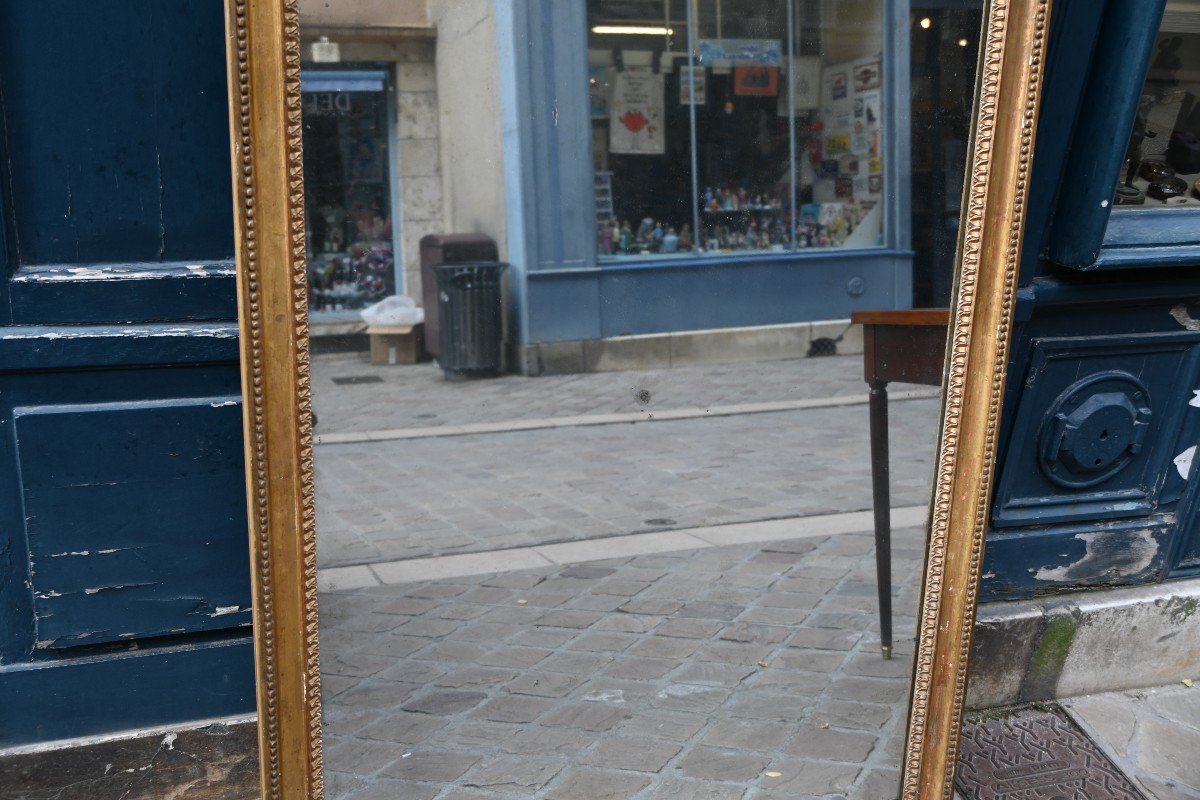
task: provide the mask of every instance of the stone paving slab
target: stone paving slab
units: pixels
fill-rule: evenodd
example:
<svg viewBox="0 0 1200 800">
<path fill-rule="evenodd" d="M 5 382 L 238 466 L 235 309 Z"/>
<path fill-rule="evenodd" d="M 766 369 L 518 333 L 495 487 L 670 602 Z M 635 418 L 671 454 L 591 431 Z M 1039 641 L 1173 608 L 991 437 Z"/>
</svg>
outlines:
<svg viewBox="0 0 1200 800">
<path fill-rule="evenodd" d="M 865 405 L 646 424 L 530 431 L 516 433 L 324 446 L 318 449 L 316 467 L 319 567 L 330 567 L 571 542 L 634 533 L 863 510 L 871 508 L 869 448 Z M 939 406 L 935 398 L 894 403 L 891 408 L 892 505 L 919 505 L 928 501 Z M 554 379 L 518 379 L 531 385 Z"/>
<path fill-rule="evenodd" d="M 440 369 L 431 364 L 403 366 L 372 366 L 363 355 L 327 355 L 313 358 L 311 383 L 318 435 L 342 432 L 434 427 L 502 420 L 518 420 L 605 413 L 638 412 L 735 404 L 865 395 L 861 355 L 715 365 L 701 365 L 667 369 L 538 377 L 507 375 L 485 381 L 445 382 Z M 377 377 L 379 382 L 336 385 L 334 379 Z M 907 384 L 893 384 L 896 392 L 918 388 Z"/>
<path fill-rule="evenodd" d="M 1121 692 L 1103 693 L 1064 700 L 1059 702 L 1091 737 L 1143 791 L 1152 800 L 1200 800 L 1200 689 L 1180 685 Z"/>
<path fill-rule="evenodd" d="M 896 658 L 885 662 L 879 654 L 872 536 L 863 533 L 645 555 L 590 563 L 321 594 L 321 636 L 328 792 L 334 800 L 401 797 L 446 800 L 513 797 L 555 800 L 582 798 L 739 798 L 743 800 L 819 797 L 884 800 L 895 795 L 902 742 L 923 539 L 920 529 L 895 531 Z"/>
</svg>

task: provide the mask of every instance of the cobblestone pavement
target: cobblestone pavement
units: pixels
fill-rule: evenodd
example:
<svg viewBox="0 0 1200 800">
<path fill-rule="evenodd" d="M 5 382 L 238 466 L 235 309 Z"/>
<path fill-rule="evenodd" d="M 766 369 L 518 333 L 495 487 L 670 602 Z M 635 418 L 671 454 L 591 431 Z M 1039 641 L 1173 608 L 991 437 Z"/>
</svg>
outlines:
<svg viewBox="0 0 1200 800">
<path fill-rule="evenodd" d="M 896 659 L 884 662 L 879 654 L 871 535 L 857 534 L 651 555 L 540 570 L 322 594 L 321 635 L 328 791 L 334 800 L 532 798 L 551 800 L 752 800 L 776 800 L 821 797 L 884 800 L 895 796 L 906 706 L 922 541 L 920 530 L 895 531 Z"/>
<path fill-rule="evenodd" d="M 600 373 L 530 378 L 512 374 L 489 380 L 450 383 L 443 380 L 441 370 L 431 364 L 408 366 L 373 366 L 361 355 L 315 356 L 312 365 L 312 387 L 319 434 L 450 425 L 497 420 L 519 420 L 603 413 L 632 412 L 830 397 L 862 396 L 866 391 L 862 376 L 862 356 L 848 356 L 681 367 L 672 369 Z M 335 384 L 334 379 L 354 379 L 377 378 L 382 382 Z M 894 384 L 897 390 L 916 388 L 906 384 Z"/>
<path fill-rule="evenodd" d="M 1200 796 L 1200 687 L 1175 686 L 1099 694 L 1065 700 L 1061 703 L 1073 717 L 1121 768 L 1153 800 L 1197 800 Z"/>
<path fill-rule="evenodd" d="M 325 567 L 571 541 L 657 529 L 684 528 L 871 508 L 870 471 L 866 405 L 724 417 L 325 446 L 316 449 L 319 566 Z M 940 401 L 930 398 L 891 404 L 892 505 L 919 505 L 928 501 Z M 521 379 L 532 385 L 544 379 Z"/>
</svg>

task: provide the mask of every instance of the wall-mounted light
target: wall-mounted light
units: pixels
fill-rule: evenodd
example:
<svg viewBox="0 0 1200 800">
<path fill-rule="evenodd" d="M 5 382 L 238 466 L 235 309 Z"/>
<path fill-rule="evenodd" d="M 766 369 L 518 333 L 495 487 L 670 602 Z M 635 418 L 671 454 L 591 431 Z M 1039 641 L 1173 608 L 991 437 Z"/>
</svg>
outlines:
<svg viewBox="0 0 1200 800">
<path fill-rule="evenodd" d="M 315 63 L 336 63 L 340 62 L 340 46 L 338 42 L 333 42 L 326 36 L 321 36 L 318 40 L 312 43 L 311 50 L 312 61 Z"/>
<path fill-rule="evenodd" d="M 957 43 L 960 47 L 967 47 L 969 44 L 969 40 L 965 37 L 959 39 Z"/>
<path fill-rule="evenodd" d="M 932 25 L 932 19 L 929 17 L 923 17 L 919 22 L 919 26 L 923 29 L 929 29 Z"/>
<path fill-rule="evenodd" d="M 674 29 L 660 26 L 614 25 L 597 25 L 592 28 L 592 32 L 596 34 L 633 35 L 647 35 L 668 36 L 674 34 Z"/>
</svg>

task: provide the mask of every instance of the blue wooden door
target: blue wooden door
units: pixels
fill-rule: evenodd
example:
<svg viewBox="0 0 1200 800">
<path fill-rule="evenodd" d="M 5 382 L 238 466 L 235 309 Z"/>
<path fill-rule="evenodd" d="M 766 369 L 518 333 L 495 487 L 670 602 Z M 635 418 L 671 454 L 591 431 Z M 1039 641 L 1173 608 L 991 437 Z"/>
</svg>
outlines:
<svg viewBox="0 0 1200 800">
<path fill-rule="evenodd" d="M 1186 30 L 1198 20 L 1173 17 L 1162 0 L 1061 0 L 1055 3 L 1021 274 L 983 586 L 984 599 L 1024 597 L 1088 588 L 1155 582 L 1194 573 L 1200 566 L 1200 528 L 1196 521 L 1197 476 L 1189 464 L 1200 436 L 1200 305 L 1200 195 L 1188 193 L 1169 202 L 1145 184 L 1143 163 L 1168 159 L 1183 171 L 1200 169 L 1166 152 L 1181 127 L 1193 125 L 1181 110 L 1154 111 L 1170 91 L 1200 95 L 1200 84 L 1160 54 L 1172 51 L 1172 25 Z M 1148 124 L 1166 124 L 1150 159 L 1145 148 L 1134 151 L 1135 122 L 1140 134 Z M 1200 36 L 1188 34 L 1186 57 L 1200 64 Z M 1117 200 L 1137 202 L 1141 204 L 1113 208 Z"/>
<path fill-rule="evenodd" d="M 0 329 L 0 746 L 249 712 L 254 706 L 248 559 L 236 321 L 223 7 L 221 0 L 41 0 L 0 3 Z"/>
</svg>

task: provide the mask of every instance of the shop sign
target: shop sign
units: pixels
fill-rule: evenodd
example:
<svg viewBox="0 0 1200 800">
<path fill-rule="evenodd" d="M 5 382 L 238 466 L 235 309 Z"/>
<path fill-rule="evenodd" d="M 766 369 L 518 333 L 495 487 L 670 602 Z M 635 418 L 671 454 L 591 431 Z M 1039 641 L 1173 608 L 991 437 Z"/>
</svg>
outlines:
<svg viewBox="0 0 1200 800">
<path fill-rule="evenodd" d="M 351 108 L 351 95 L 347 92 L 303 92 L 303 111 L 305 115 L 316 116 L 334 116 L 348 113 Z"/>
<path fill-rule="evenodd" d="M 699 40 L 699 61 L 705 65 L 711 65 L 715 62 L 728 62 L 735 66 L 767 66 L 778 67 L 782 65 L 782 48 L 779 40 L 761 39 L 703 39 Z"/>
</svg>

